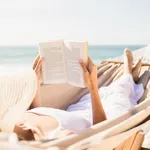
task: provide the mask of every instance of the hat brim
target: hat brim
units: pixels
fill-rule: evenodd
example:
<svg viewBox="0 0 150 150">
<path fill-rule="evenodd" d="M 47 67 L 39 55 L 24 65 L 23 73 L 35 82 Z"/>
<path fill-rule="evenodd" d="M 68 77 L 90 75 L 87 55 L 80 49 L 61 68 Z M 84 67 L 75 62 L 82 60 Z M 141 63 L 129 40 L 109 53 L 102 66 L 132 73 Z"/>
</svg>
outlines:
<svg viewBox="0 0 150 150">
<path fill-rule="evenodd" d="M 32 102 L 35 96 L 37 89 L 37 78 L 35 72 L 36 71 L 29 71 L 31 72 L 21 73 L 16 75 L 10 76 L 0 77 L 0 127 L 1 131 L 9 132 L 13 132 L 15 125 L 20 119 L 23 113 L 28 109 Z"/>
</svg>

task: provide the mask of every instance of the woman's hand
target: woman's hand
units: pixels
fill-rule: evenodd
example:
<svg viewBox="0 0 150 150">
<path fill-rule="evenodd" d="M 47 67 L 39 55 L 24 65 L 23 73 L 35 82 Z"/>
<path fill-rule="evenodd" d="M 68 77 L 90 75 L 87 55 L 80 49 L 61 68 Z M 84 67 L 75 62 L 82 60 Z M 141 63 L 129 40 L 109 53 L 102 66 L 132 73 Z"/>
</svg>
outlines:
<svg viewBox="0 0 150 150">
<path fill-rule="evenodd" d="M 106 120 L 106 117 L 105 112 L 103 108 L 103 106 L 101 102 L 100 97 L 98 90 L 97 75 L 97 68 L 94 64 L 90 58 L 88 58 L 88 64 L 87 68 L 85 64 L 82 60 L 80 63 L 84 73 L 84 79 L 87 86 L 90 92 L 91 98 L 92 109 L 93 119 L 93 124 L 96 124 L 105 120 Z"/>
<path fill-rule="evenodd" d="M 32 103 L 30 107 L 31 108 L 41 107 L 42 106 L 41 97 L 41 92 L 40 88 L 42 80 L 42 70 L 43 58 L 40 58 L 40 54 L 39 56 L 38 54 L 34 61 L 33 66 L 34 67 L 32 67 L 36 74 L 37 78 L 37 91 Z"/>
<path fill-rule="evenodd" d="M 38 54 L 34 61 L 33 65 L 33 69 L 35 72 L 37 76 L 38 81 L 41 83 L 42 81 L 42 67 L 43 61 L 44 59 L 39 57 L 41 56 L 39 55 Z"/>
<path fill-rule="evenodd" d="M 90 91 L 91 90 L 94 88 L 98 88 L 97 85 L 97 68 L 95 64 L 94 64 L 90 58 L 89 56 L 88 58 L 88 63 L 87 67 L 86 64 L 82 61 L 80 61 L 80 64 L 82 68 L 84 77 L 84 82 L 85 80 L 86 85 Z"/>
</svg>

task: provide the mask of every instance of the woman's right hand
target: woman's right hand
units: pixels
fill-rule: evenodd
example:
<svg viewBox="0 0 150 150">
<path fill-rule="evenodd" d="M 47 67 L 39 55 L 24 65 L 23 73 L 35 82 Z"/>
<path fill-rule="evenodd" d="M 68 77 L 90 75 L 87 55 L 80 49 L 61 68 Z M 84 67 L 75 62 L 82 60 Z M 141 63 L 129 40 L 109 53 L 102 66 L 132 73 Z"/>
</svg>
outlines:
<svg viewBox="0 0 150 150">
<path fill-rule="evenodd" d="M 42 106 L 41 97 L 41 92 L 40 88 L 42 81 L 42 70 L 43 58 L 40 58 L 40 54 L 39 56 L 38 54 L 33 63 L 32 69 L 35 71 L 37 78 L 37 91 L 32 103 L 30 107 L 30 108 L 41 107 Z"/>
<path fill-rule="evenodd" d="M 33 67 L 32 67 L 35 72 L 37 76 L 38 81 L 41 83 L 42 81 L 42 66 L 44 59 L 39 56 L 41 55 L 38 54 L 33 63 Z"/>
</svg>

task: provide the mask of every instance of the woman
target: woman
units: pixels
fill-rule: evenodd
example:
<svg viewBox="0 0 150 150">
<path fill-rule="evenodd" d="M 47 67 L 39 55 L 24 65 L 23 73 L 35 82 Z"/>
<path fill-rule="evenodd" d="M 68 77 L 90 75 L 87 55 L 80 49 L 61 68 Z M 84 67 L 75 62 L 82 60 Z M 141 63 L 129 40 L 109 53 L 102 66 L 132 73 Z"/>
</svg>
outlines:
<svg viewBox="0 0 150 150">
<path fill-rule="evenodd" d="M 109 86 L 98 89 L 97 80 L 97 72 L 96 67 L 93 63 L 89 57 L 88 62 L 88 66 L 86 67 L 82 60 L 80 63 L 84 73 L 84 79 L 87 86 L 90 94 L 85 95 L 80 99 L 78 103 L 69 106 L 66 111 L 50 108 L 41 107 L 40 98 L 40 91 L 38 87 L 37 93 L 33 101 L 32 105 L 31 105 L 33 109 L 26 111 L 22 117 L 22 120 L 16 124 L 14 132 L 16 132 L 21 139 L 31 140 L 32 139 L 42 139 L 47 138 L 49 139 L 62 137 L 74 133 L 80 132 L 89 127 L 93 124 L 96 124 L 105 120 L 114 118 L 124 113 L 136 105 L 138 100 L 142 97 L 144 90 L 142 85 L 135 84 L 133 79 L 136 78 L 140 67 L 141 67 L 141 59 L 139 61 L 133 71 L 132 67 L 133 61 L 133 57 L 131 52 L 126 49 L 124 53 L 124 75 L 119 79 L 113 83 Z M 40 86 L 41 80 L 41 76 L 40 72 L 42 64 L 44 60 L 38 56 L 33 66 L 33 70 L 34 69 L 37 75 L 39 88 Z M 39 108 L 33 108 L 37 106 Z"/>
</svg>

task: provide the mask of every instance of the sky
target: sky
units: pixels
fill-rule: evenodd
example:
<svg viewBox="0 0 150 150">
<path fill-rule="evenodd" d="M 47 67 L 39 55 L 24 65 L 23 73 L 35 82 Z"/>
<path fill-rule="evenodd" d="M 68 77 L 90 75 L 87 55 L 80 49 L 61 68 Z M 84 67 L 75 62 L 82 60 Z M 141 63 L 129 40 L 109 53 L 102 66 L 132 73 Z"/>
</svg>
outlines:
<svg viewBox="0 0 150 150">
<path fill-rule="evenodd" d="M 35 45 L 41 42 L 56 39 L 75 40 L 80 41 L 80 40 L 89 42 L 89 44 L 105 45 L 138 44 L 150 44 L 150 0 L 0 0 L 0 45 Z"/>
</svg>

